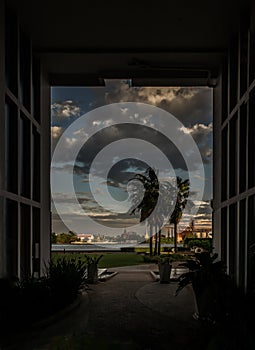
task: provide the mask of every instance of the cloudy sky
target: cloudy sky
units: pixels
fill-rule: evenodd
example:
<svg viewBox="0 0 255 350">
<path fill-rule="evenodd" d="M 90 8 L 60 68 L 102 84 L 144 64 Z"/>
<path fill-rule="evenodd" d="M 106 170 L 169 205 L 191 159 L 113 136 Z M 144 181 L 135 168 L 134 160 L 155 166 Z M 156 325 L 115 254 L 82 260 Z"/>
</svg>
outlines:
<svg viewBox="0 0 255 350">
<path fill-rule="evenodd" d="M 52 88 L 51 121 L 52 155 L 58 149 L 58 156 L 53 158 L 51 175 L 52 179 L 52 192 L 54 200 L 52 204 L 52 229 L 56 232 L 67 232 L 74 227 L 76 232 L 111 234 L 110 228 L 115 228 L 122 234 L 124 227 L 131 227 L 139 222 L 139 215 L 130 215 L 128 200 L 128 180 L 138 173 L 143 174 L 150 160 L 155 160 L 156 167 L 162 169 L 161 174 L 166 180 L 174 174 L 192 180 L 191 194 L 199 193 L 202 180 L 205 186 L 202 198 L 193 197 L 193 202 L 196 207 L 195 226 L 211 226 L 210 202 L 212 195 L 212 92 L 210 88 L 131 87 L 128 80 L 106 80 L 106 87 L 86 87 L 82 88 L 58 87 Z M 187 138 L 192 137 L 196 144 L 202 159 L 204 172 L 203 177 Z M 114 103 L 122 103 L 117 112 L 123 122 L 116 124 L 116 109 L 111 109 Z M 73 202 L 73 194 L 68 183 L 71 175 L 78 204 Z M 186 212 L 181 223 L 185 226 L 190 220 L 192 215 Z M 177 125 L 171 117 L 166 121 L 169 113 L 179 121 Z M 58 214 L 56 208 L 61 212 L 62 221 Z M 170 134 L 165 133 L 164 130 L 170 130 Z M 98 223 L 97 228 L 92 222 Z M 165 166 L 168 161 L 170 166 Z M 75 153 L 77 146 L 79 150 Z"/>
</svg>

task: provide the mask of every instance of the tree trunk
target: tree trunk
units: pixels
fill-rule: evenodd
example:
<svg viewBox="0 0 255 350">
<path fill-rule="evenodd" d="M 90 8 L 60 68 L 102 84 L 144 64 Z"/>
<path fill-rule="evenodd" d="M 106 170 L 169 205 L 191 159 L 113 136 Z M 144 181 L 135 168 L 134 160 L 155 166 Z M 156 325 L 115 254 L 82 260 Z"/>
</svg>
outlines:
<svg viewBox="0 0 255 350">
<path fill-rule="evenodd" d="M 158 233 L 158 255 L 162 254 L 161 253 L 161 228 Z"/>
<path fill-rule="evenodd" d="M 174 247 L 175 253 L 176 253 L 178 249 L 177 246 L 177 223 L 174 223 Z"/>
<path fill-rule="evenodd" d="M 152 256 L 153 252 L 153 243 L 152 238 L 153 240 L 152 230 L 152 226 L 150 226 L 150 233 L 149 246 L 150 256 Z"/>
<path fill-rule="evenodd" d="M 157 248 L 158 238 L 157 227 L 156 229 L 155 238 L 155 242 L 154 255 L 157 255 Z"/>
</svg>

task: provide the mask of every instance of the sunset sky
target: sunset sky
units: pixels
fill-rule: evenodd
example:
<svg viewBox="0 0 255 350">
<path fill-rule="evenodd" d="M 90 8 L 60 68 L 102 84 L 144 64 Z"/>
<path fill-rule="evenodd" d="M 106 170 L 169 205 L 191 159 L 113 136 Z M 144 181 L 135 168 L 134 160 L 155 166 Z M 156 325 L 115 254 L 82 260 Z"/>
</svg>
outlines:
<svg viewBox="0 0 255 350">
<path fill-rule="evenodd" d="M 195 219 L 195 226 L 207 227 L 211 225 L 211 214 L 210 201 L 212 197 L 212 120 L 213 116 L 212 103 L 212 89 L 208 88 L 148 87 L 131 87 L 129 80 L 106 80 L 106 87 L 58 87 L 52 88 L 51 120 L 52 154 L 59 139 L 63 133 L 74 121 L 95 108 L 119 102 L 139 102 L 155 106 L 170 113 L 180 121 L 183 125 L 181 132 L 192 136 L 198 147 L 203 161 L 205 173 L 205 188 L 202 200 L 193 202 L 199 209 Z M 98 153 L 113 142 L 129 138 L 141 139 L 154 145 L 164 153 L 171 163 L 176 174 L 184 179 L 197 176 L 195 166 L 191 173 L 187 173 L 187 166 L 181 153 L 173 143 L 156 130 L 152 130 L 151 126 L 157 124 L 157 120 L 143 118 L 143 124 L 136 127 L 132 125 L 125 125 L 109 126 L 106 115 L 103 128 L 87 140 L 85 136 L 86 128 L 86 121 L 82 129 L 76 132 L 74 137 L 65 137 L 63 145 L 63 157 L 56 163 L 52 164 L 52 171 L 54 200 L 58 202 L 67 223 L 75 219 L 78 224 L 76 233 L 93 233 L 108 234 L 107 227 L 118 227 L 121 235 L 124 228 L 139 222 L 139 216 L 131 216 L 129 212 L 125 213 L 114 212 L 114 204 L 111 209 L 103 208 L 97 202 L 89 185 L 89 175 L 91 163 Z M 148 165 L 141 161 L 129 158 L 115 161 L 108 174 L 106 180 L 99 170 L 98 181 L 95 188 L 99 195 L 104 196 L 104 186 L 108 185 L 108 190 L 115 202 L 122 201 L 127 198 L 127 186 L 128 180 L 138 173 L 143 173 Z M 74 206 L 66 185 L 66 174 L 72 171 L 75 191 L 79 202 L 86 213 L 89 217 L 106 226 L 105 231 L 101 232 L 96 231 L 81 210 L 77 210 Z M 52 204 L 52 230 L 57 233 L 69 231 L 57 214 L 54 204 Z M 74 170 L 70 167 L 69 156 L 76 142 L 84 137 L 84 145 L 80 150 L 76 159 Z M 185 225 L 191 220 L 187 214 L 182 221 Z M 120 113 L 125 114 L 130 112 L 127 107 L 121 109 Z M 116 151 L 116 157 L 124 152 L 121 148 Z M 102 161 L 100 170 L 109 165 Z M 94 121 L 94 127 L 98 127 L 99 122 Z M 139 118 L 135 113 L 134 118 Z M 196 191 L 195 187 L 190 191 Z M 142 149 L 140 153 L 142 158 Z"/>
</svg>

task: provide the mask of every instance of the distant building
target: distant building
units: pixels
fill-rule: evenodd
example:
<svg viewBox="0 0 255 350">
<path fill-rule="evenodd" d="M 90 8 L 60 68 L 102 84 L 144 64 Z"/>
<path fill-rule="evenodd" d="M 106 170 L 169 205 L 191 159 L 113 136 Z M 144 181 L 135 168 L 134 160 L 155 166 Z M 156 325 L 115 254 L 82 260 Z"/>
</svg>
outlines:
<svg viewBox="0 0 255 350">
<path fill-rule="evenodd" d="M 178 233 L 178 239 L 183 240 L 187 237 L 190 238 L 212 238 L 212 234 L 211 229 L 203 228 L 199 229 L 199 228 L 191 230 L 192 229 L 188 228 Z"/>
<path fill-rule="evenodd" d="M 126 227 L 121 235 L 121 239 L 126 240 L 130 237 L 129 236 L 127 232 Z"/>
<path fill-rule="evenodd" d="M 150 238 L 150 237 L 148 233 L 149 232 L 146 232 L 144 237 L 146 241 L 147 240 Z"/>
<path fill-rule="evenodd" d="M 94 235 L 92 234 L 77 234 L 77 238 L 81 239 L 79 240 L 84 242 L 91 243 L 94 239 Z"/>
<path fill-rule="evenodd" d="M 169 240 L 169 238 L 173 238 L 174 236 L 174 228 L 172 224 L 169 224 L 165 225 L 162 229 L 162 234 L 164 234 Z"/>
</svg>

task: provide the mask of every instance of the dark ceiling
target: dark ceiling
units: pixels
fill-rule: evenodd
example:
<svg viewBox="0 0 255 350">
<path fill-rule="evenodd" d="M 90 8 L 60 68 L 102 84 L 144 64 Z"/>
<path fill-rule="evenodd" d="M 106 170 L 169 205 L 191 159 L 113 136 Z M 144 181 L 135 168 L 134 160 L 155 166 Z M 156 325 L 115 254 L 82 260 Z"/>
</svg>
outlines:
<svg viewBox="0 0 255 350">
<path fill-rule="evenodd" d="M 144 72 L 143 76 L 157 76 L 158 72 L 167 77 L 172 68 L 180 68 L 214 69 L 222 59 L 222 54 L 226 50 L 230 36 L 234 29 L 238 27 L 238 19 L 244 2 L 227 0 L 159 1 L 123 1 L 119 0 L 99 1 L 93 1 L 75 0 L 71 1 L 49 0 L 38 1 L 32 0 L 7 0 L 8 4 L 18 13 L 22 27 L 31 37 L 35 50 L 40 53 L 45 65 L 50 73 L 59 74 L 86 74 L 91 73 L 102 76 L 121 75 L 126 72 Z"/>
<path fill-rule="evenodd" d="M 230 30 L 237 22 L 239 10 L 238 1 L 219 0 L 167 1 L 125 1 L 118 0 L 110 1 L 93 1 L 75 0 L 71 1 L 51 0 L 36 1 L 32 0 L 7 0 L 16 9 L 23 25 L 30 34 L 36 47 L 42 50 L 100 50 L 131 50 L 135 49 L 140 50 L 148 49 L 153 50 L 192 50 L 196 49 L 209 50 L 222 49 L 226 46 Z"/>
</svg>

